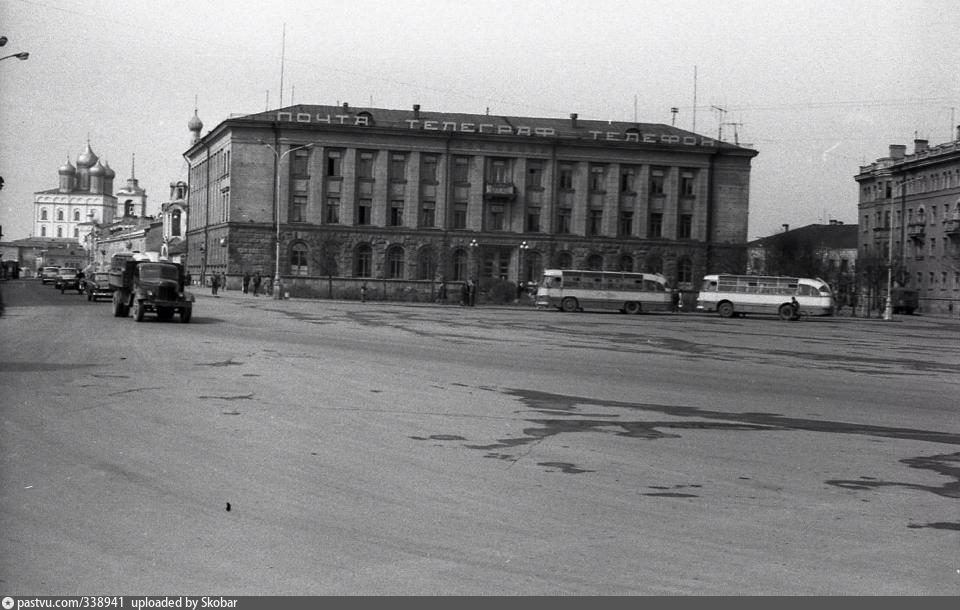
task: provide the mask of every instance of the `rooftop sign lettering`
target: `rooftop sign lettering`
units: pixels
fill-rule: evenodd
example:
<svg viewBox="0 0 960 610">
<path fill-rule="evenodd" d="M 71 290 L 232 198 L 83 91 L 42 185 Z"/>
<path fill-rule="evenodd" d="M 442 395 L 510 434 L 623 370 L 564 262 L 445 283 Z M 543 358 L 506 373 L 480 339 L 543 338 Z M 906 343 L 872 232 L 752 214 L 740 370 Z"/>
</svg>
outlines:
<svg viewBox="0 0 960 610">
<path fill-rule="evenodd" d="M 540 137 L 554 137 L 558 135 L 556 129 L 551 127 L 514 126 L 504 123 L 486 123 L 438 120 L 404 119 L 403 123 L 411 130 L 521 136 Z M 591 140 L 600 141 L 713 147 L 717 145 L 716 140 L 696 135 L 682 135 L 653 132 L 642 132 L 637 130 L 615 131 L 588 130 Z M 366 127 L 371 125 L 369 114 L 332 114 L 277 111 L 276 121 L 310 124 L 343 125 Z"/>
</svg>

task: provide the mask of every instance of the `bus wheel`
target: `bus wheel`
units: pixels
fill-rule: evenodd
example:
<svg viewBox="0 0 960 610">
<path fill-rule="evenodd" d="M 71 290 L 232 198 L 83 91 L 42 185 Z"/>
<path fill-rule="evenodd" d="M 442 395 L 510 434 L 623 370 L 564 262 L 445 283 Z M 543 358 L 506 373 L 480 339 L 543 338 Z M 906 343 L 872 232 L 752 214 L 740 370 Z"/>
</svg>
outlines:
<svg viewBox="0 0 960 610">
<path fill-rule="evenodd" d="M 641 304 L 638 302 L 627 302 L 624 306 L 624 312 L 632 315 L 639 314 L 641 310 Z"/>
<path fill-rule="evenodd" d="M 790 303 L 785 303 L 780 306 L 778 312 L 781 320 L 791 320 L 796 318 L 794 310 Z"/>
<path fill-rule="evenodd" d="M 734 309 L 732 303 L 725 301 L 720 303 L 718 307 L 718 311 L 720 316 L 725 318 L 729 318 L 733 317 L 734 313 Z"/>
<path fill-rule="evenodd" d="M 576 299 L 572 297 L 568 297 L 563 299 L 561 303 L 561 307 L 562 311 L 567 312 L 573 312 L 577 311 L 578 307 L 578 303 Z"/>
</svg>

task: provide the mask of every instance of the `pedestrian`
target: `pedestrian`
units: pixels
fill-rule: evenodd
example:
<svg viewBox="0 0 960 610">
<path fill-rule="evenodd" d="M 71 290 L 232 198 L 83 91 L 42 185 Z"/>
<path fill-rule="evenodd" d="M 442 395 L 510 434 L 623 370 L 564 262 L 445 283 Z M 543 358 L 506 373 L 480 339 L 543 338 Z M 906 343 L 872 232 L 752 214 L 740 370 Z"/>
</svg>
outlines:
<svg viewBox="0 0 960 610">
<path fill-rule="evenodd" d="M 441 281 L 438 291 L 438 299 L 437 297 L 438 302 L 442 304 L 446 302 L 447 296 L 447 289 L 445 281 Z"/>
<path fill-rule="evenodd" d="M 227 289 L 227 277 L 225 272 L 221 272 L 221 280 L 220 285 L 224 291 L 228 290 Z"/>
<path fill-rule="evenodd" d="M 257 271 L 253 277 L 253 295 L 258 297 L 260 290 L 262 279 L 259 271 Z"/>
<path fill-rule="evenodd" d="M 211 279 L 211 285 L 212 295 L 216 296 L 218 295 L 218 291 L 220 284 L 220 275 L 217 273 L 213 273 Z"/>
<path fill-rule="evenodd" d="M 676 313 L 680 311 L 680 294 L 677 289 L 673 289 L 671 293 L 671 307 L 672 311 Z"/>
<path fill-rule="evenodd" d="M 366 302 L 367 294 L 367 285 L 365 281 L 361 286 L 360 288 L 360 292 L 361 302 L 364 303 Z"/>
<path fill-rule="evenodd" d="M 470 279 L 472 280 L 468 280 L 468 302 L 469 306 L 473 307 L 476 303 L 477 293 L 478 286 L 476 280 Z"/>
<path fill-rule="evenodd" d="M 794 295 L 791 299 L 791 305 L 793 312 L 792 320 L 798 320 L 800 317 L 800 305 Z"/>
<path fill-rule="evenodd" d="M 461 283 L 460 293 L 460 305 L 463 306 L 467 305 L 469 301 L 469 287 L 467 282 Z"/>
<path fill-rule="evenodd" d="M 242 293 L 247 295 L 251 279 L 251 275 L 250 275 L 249 271 L 244 271 L 242 279 Z"/>
<path fill-rule="evenodd" d="M 265 276 L 262 280 L 262 291 L 265 295 L 269 296 L 271 294 L 272 282 L 271 278 Z"/>
</svg>

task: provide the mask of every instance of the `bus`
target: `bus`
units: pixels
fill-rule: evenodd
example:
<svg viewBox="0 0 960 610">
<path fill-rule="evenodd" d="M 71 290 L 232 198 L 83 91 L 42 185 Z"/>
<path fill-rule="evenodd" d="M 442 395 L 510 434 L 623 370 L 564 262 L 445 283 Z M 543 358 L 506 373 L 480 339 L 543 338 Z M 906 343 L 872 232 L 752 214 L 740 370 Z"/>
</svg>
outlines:
<svg viewBox="0 0 960 610">
<path fill-rule="evenodd" d="M 566 312 L 583 311 L 588 309 L 601 310 L 616 310 L 629 314 L 653 311 L 669 311 L 671 307 L 671 292 L 667 289 L 667 279 L 661 274 L 606 271 L 545 269 L 537 292 L 536 303 L 538 308 L 556 308 Z"/>
<path fill-rule="evenodd" d="M 818 316 L 828 316 L 834 313 L 834 298 L 830 285 L 818 278 L 807 278 L 749 275 L 727 275 L 720 274 L 704 276 L 697 302 L 697 311 L 716 312 L 722 317 L 728 318 L 745 314 L 765 314 L 776 315 L 785 320 L 794 319 L 797 315 Z M 794 311 L 793 301 L 794 297 L 799 305 L 799 311 Z"/>
</svg>

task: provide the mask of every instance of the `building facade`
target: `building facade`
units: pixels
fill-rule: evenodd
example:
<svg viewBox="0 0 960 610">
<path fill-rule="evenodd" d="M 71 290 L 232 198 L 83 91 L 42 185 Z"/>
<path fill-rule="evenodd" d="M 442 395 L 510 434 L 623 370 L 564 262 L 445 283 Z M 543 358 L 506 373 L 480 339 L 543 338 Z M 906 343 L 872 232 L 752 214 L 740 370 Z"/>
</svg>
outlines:
<svg viewBox="0 0 960 610">
<path fill-rule="evenodd" d="M 352 107 L 299 105 L 225 120 L 201 138 L 202 124 L 196 116 L 188 124 L 194 140 L 184 156 L 189 166 L 189 215 L 186 231 L 189 270 L 198 278 L 224 272 L 233 287 L 244 272 L 278 275 L 291 296 L 356 296 L 365 284 L 375 297 L 425 296 L 437 282 L 487 281 L 536 282 L 544 267 L 661 272 L 681 289 L 695 290 L 703 273 L 739 270 L 744 265 L 751 161 L 757 152 L 665 125 L 563 119 L 441 113 Z"/>
<path fill-rule="evenodd" d="M 889 155 L 861 168 L 855 178 L 859 185 L 859 228 L 858 251 L 861 295 L 876 309 L 883 309 L 888 285 L 916 290 L 920 298 L 920 312 L 960 317 L 960 126 L 954 141 L 931 147 L 927 140 L 916 139 L 913 154 L 907 154 L 905 145 L 890 145 Z"/>
<path fill-rule="evenodd" d="M 116 173 L 96 155 L 88 142 L 85 151 L 78 156 L 75 167 L 68 159 L 59 169 L 59 188 L 34 193 L 35 223 L 34 236 L 41 238 L 73 239 L 81 243 L 84 239 L 84 228 L 89 232 L 90 223 L 107 223 L 113 221 L 117 208 L 117 199 L 113 193 L 113 183 Z"/>
</svg>

